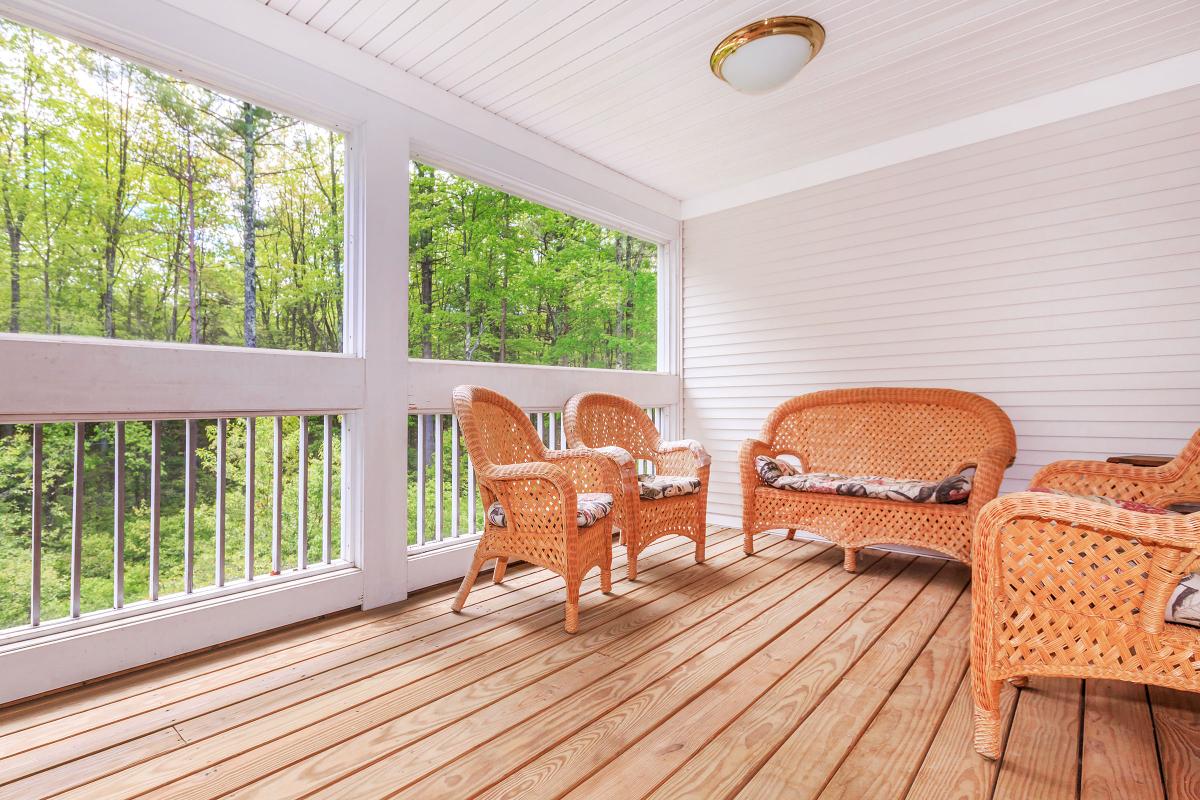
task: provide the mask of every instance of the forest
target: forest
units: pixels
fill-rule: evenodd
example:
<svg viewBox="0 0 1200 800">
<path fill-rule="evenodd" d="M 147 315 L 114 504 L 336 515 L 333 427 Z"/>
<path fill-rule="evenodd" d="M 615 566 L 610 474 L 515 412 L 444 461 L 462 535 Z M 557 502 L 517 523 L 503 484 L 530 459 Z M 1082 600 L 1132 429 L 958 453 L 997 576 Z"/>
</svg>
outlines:
<svg viewBox="0 0 1200 800">
<path fill-rule="evenodd" d="M 0 206 L 5 230 L 0 335 L 45 334 L 339 352 L 343 332 L 345 178 L 344 135 L 0 18 Z M 410 166 L 409 345 L 413 357 L 648 370 L 656 368 L 656 245 L 426 165 Z M 32 425 L 0 425 L 0 629 L 29 622 L 32 500 Z M 83 611 L 107 608 L 112 604 L 115 424 L 86 423 L 82 571 Z M 42 427 L 42 619 L 64 616 L 69 598 L 73 425 L 58 422 Z M 125 602 L 146 597 L 148 581 L 150 424 L 131 420 L 125 427 Z M 182 583 L 184 420 L 161 423 L 162 592 L 180 591 Z M 194 420 L 196 492 L 196 586 L 213 582 L 216 454 L 215 420 Z M 226 558 L 231 579 L 239 575 L 245 499 L 245 420 L 228 423 Z M 272 436 L 269 417 L 259 419 L 253 500 L 255 567 L 261 575 L 270 565 Z M 284 561 L 295 566 L 298 514 L 299 421 L 283 419 Z M 308 528 L 320 530 L 321 417 L 310 419 Z M 340 429 L 334 416 L 332 459 L 340 467 Z M 409 465 L 415 464 L 415 417 L 410 417 Z M 448 490 L 427 481 L 427 509 L 435 492 Z"/>
</svg>

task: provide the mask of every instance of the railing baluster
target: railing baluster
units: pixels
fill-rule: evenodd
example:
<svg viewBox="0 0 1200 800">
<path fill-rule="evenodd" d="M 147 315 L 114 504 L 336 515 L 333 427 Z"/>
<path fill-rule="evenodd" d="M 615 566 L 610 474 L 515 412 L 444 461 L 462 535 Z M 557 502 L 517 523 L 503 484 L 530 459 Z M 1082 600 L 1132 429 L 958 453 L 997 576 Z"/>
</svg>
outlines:
<svg viewBox="0 0 1200 800">
<path fill-rule="evenodd" d="M 298 519 L 297 542 L 297 569 L 302 570 L 307 568 L 307 533 L 308 489 L 308 418 L 302 414 L 299 418 L 298 467 Z"/>
<path fill-rule="evenodd" d="M 443 493 L 444 489 L 443 470 L 444 439 L 443 434 L 442 414 L 438 412 L 435 417 L 434 433 L 437 444 L 435 450 L 435 496 L 434 500 L 436 521 L 435 526 L 435 541 L 441 542 L 443 538 Z"/>
<path fill-rule="evenodd" d="M 416 452 L 417 506 L 416 510 L 417 546 L 422 546 L 425 542 L 424 512 L 425 508 L 425 472 L 424 439 L 425 415 L 417 414 L 416 419 Z"/>
<path fill-rule="evenodd" d="M 468 517 L 468 534 L 472 536 L 476 535 L 477 525 L 476 517 L 477 509 L 477 491 L 475 483 L 475 474 L 469 452 L 466 465 L 467 473 Z"/>
<path fill-rule="evenodd" d="M 323 422 L 323 436 L 322 521 L 322 561 L 327 564 L 332 562 L 332 419 L 330 415 L 324 415 Z"/>
<path fill-rule="evenodd" d="M 342 494 L 343 501 L 339 515 L 339 557 L 347 560 L 345 513 L 346 504 L 345 500 L 346 484 L 343 476 L 340 487 Z M 340 434 L 339 444 L 340 450 L 340 463 L 346 465 L 347 431 L 347 420 L 345 415 L 340 416 Z M 343 470 L 342 476 L 346 475 Z"/>
<path fill-rule="evenodd" d="M 550 412 L 548 421 L 549 427 L 549 449 L 554 450 L 558 449 L 557 444 L 556 425 L 556 421 L 554 413 Z"/>
<path fill-rule="evenodd" d="M 85 424 L 77 421 L 74 425 L 74 456 L 73 479 L 70 584 L 70 616 L 77 619 L 80 615 L 81 609 L 82 546 L 84 487 Z"/>
<path fill-rule="evenodd" d="M 124 606 L 124 579 L 125 507 L 124 475 L 125 463 L 125 422 L 117 421 L 114 427 L 114 485 L 113 489 L 114 505 L 113 574 L 113 607 L 118 609 Z"/>
<path fill-rule="evenodd" d="M 539 440 L 545 443 L 546 439 L 543 430 L 543 420 L 544 414 L 539 412 L 540 413 L 536 413 L 536 427 Z"/>
<path fill-rule="evenodd" d="M 30 622 L 32 626 L 40 625 L 41 607 L 42 503 L 42 425 L 35 423 L 32 427 L 32 473 L 31 520 L 31 587 Z"/>
<path fill-rule="evenodd" d="M 160 579 L 161 512 L 161 465 L 160 460 L 161 434 L 160 421 L 151 420 L 151 471 L 150 494 L 151 515 L 150 524 L 150 539 L 149 598 L 156 601 L 159 597 Z"/>
<path fill-rule="evenodd" d="M 195 457 L 196 439 L 196 421 L 188 418 L 185 422 L 185 457 L 184 461 L 185 495 L 184 558 L 184 592 L 190 594 L 194 589 L 194 534 L 196 486 L 196 461 Z"/>
<path fill-rule="evenodd" d="M 245 496 L 244 549 L 244 576 L 247 581 L 253 580 L 255 572 L 254 558 L 255 498 L 256 446 L 255 441 L 256 426 L 254 417 L 246 417 Z"/>
<path fill-rule="evenodd" d="M 451 538 L 457 538 L 459 534 L 459 499 L 460 487 L 459 474 L 460 470 L 459 459 L 459 431 L 456 419 L 451 415 L 451 430 L 452 470 L 451 474 L 452 492 L 451 496 L 452 500 L 451 507 L 452 512 L 451 525 Z"/>
<path fill-rule="evenodd" d="M 215 523 L 214 546 L 215 550 L 214 575 L 214 582 L 217 587 L 224 586 L 225 580 L 226 518 L 226 484 L 227 438 L 227 420 L 222 418 L 217 420 L 217 438 L 215 500 Z"/>
<path fill-rule="evenodd" d="M 273 432 L 273 470 L 272 503 L 273 514 L 272 525 L 272 562 L 271 575 L 281 574 L 282 562 L 282 471 L 283 449 L 282 416 L 275 416 Z"/>
</svg>

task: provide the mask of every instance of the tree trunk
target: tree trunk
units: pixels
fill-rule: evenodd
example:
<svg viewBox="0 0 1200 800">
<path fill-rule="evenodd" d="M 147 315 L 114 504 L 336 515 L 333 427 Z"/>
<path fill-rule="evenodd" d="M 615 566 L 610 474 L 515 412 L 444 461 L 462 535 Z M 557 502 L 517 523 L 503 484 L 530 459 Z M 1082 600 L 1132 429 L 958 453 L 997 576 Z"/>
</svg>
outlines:
<svg viewBox="0 0 1200 800">
<path fill-rule="evenodd" d="M 20 332 L 20 305 L 21 299 L 20 294 L 21 290 L 20 283 L 20 263 L 21 231 L 19 226 L 9 225 L 8 232 L 10 255 L 10 296 L 11 304 L 10 308 L 9 331 L 15 333 Z"/>
<path fill-rule="evenodd" d="M 186 185 L 187 189 L 187 216 L 189 271 L 189 292 L 190 338 L 191 343 L 199 343 L 199 280 L 196 257 L 195 190 L 195 165 L 190 135 L 188 141 Z"/>
<path fill-rule="evenodd" d="M 242 123 L 240 132 L 243 146 L 243 187 L 242 210 L 244 265 L 244 307 L 243 322 L 244 344 L 250 348 L 257 345 L 256 324 L 257 300 L 256 295 L 256 241 L 255 218 L 256 194 L 255 170 L 256 118 L 253 104 L 242 102 Z"/>
</svg>

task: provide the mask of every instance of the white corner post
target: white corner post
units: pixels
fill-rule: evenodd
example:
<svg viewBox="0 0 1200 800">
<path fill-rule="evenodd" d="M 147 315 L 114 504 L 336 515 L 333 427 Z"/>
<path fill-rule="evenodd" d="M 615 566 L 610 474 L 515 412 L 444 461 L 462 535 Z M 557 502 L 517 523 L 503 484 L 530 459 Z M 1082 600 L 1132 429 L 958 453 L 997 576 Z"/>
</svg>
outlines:
<svg viewBox="0 0 1200 800">
<path fill-rule="evenodd" d="M 399 114 L 389 108 L 373 114 L 353 134 L 348 161 L 352 228 L 347 230 L 347 246 L 353 266 L 346 274 L 356 276 L 347 290 L 348 318 L 348 352 L 365 357 L 365 401 L 362 410 L 347 417 L 349 445 L 346 451 L 345 481 L 353 525 L 346 540 L 355 547 L 352 558 L 363 569 L 363 609 L 403 600 L 407 595 L 407 385 L 407 307 L 409 136 Z"/>
</svg>

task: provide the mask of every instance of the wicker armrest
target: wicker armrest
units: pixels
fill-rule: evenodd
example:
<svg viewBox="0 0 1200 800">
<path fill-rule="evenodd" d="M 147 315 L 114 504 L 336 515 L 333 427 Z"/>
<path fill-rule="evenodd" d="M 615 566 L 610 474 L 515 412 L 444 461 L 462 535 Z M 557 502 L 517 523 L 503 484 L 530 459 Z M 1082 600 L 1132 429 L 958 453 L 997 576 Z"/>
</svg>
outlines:
<svg viewBox="0 0 1200 800">
<path fill-rule="evenodd" d="M 1198 499 L 1196 492 L 1183 489 L 1183 480 L 1188 473 L 1176 459 L 1161 466 L 1147 467 L 1098 461 L 1068 460 L 1054 462 L 1040 469 L 1031 480 L 1030 487 L 1056 489 L 1078 494 L 1091 494 L 1161 505 Z"/>
<path fill-rule="evenodd" d="M 552 513 L 556 523 L 561 520 L 561 532 L 565 534 L 576 528 L 577 490 L 569 472 L 558 465 L 547 462 L 527 462 L 518 464 L 494 465 L 478 468 L 479 477 L 495 494 L 516 527 L 529 528 L 545 528 L 549 525 L 557 533 L 559 525 L 550 523 L 545 496 L 556 497 L 558 508 Z"/>
<path fill-rule="evenodd" d="M 997 497 L 1005 471 L 1013 459 L 1013 451 L 1001 446 L 994 446 L 987 449 L 973 462 L 962 465 L 964 469 L 971 466 L 975 467 L 976 471 L 968 504 L 971 513 L 977 514 L 984 505 Z"/>
<path fill-rule="evenodd" d="M 636 472 L 632 464 L 625 466 L 621 463 L 621 455 L 628 456 L 627 452 L 620 448 L 612 448 L 620 453 L 607 452 L 610 448 L 597 449 L 581 447 L 567 450 L 547 451 L 547 457 L 551 463 L 564 469 L 579 492 L 597 492 L 610 494 L 614 501 L 614 513 L 617 526 L 627 532 L 636 522 L 636 516 L 633 512 L 632 503 L 638 496 Z"/>
<path fill-rule="evenodd" d="M 1141 627 L 1146 633 L 1161 633 L 1169 595 L 1200 557 L 1200 519 L 1138 512 L 1069 497 L 1033 492 L 1020 492 L 996 499 L 984 505 L 975 527 L 973 562 L 980 591 L 999 598 L 1004 592 L 1002 585 L 1024 587 L 1016 591 L 1031 605 L 1057 605 L 1066 596 L 1073 597 L 1073 608 L 1089 608 L 1088 615 L 1106 617 Z M 1125 588 L 1129 579 L 1144 572 L 1146 576 L 1140 597 Z M 1080 590 L 1091 595 L 1080 599 Z"/>
<path fill-rule="evenodd" d="M 656 449 L 656 464 L 664 473 L 676 475 L 684 475 L 696 477 L 711 464 L 711 457 L 701 443 L 692 439 L 672 441 L 661 441 Z"/>
</svg>

